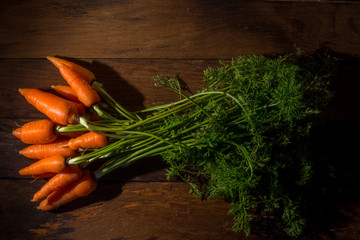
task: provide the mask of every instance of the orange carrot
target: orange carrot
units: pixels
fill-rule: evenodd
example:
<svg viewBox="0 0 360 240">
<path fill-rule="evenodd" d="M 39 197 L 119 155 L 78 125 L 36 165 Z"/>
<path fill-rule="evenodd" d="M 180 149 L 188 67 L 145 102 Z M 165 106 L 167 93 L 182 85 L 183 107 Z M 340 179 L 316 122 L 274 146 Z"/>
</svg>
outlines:
<svg viewBox="0 0 360 240">
<path fill-rule="evenodd" d="M 20 170 L 19 173 L 21 175 L 35 175 L 47 173 L 59 173 L 65 170 L 67 166 L 64 157 L 59 155 L 55 155 L 47 158 L 42 159 Z"/>
<path fill-rule="evenodd" d="M 12 132 L 13 135 L 18 138 L 25 143 L 30 144 L 43 144 L 52 142 L 57 138 L 57 134 L 55 132 L 55 123 L 47 119 L 42 119 L 44 120 L 40 120 L 29 122 L 25 124 L 20 128 L 18 128 Z"/>
<path fill-rule="evenodd" d="M 80 197 L 83 197 L 88 195 L 95 190 L 97 186 L 97 182 L 91 175 L 90 170 L 84 170 L 81 178 L 63 187 L 58 190 L 53 192 L 44 200 L 40 204 L 37 208 L 46 211 L 51 211 Z"/>
<path fill-rule="evenodd" d="M 70 165 L 66 170 L 62 172 L 57 174 L 48 181 L 39 191 L 34 194 L 32 201 L 36 202 L 46 197 L 51 193 L 77 180 L 82 176 L 82 172 L 78 165 Z"/>
<path fill-rule="evenodd" d="M 75 102 L 80 102 L 74 91 L 70 86 L 66 85 L 51 85 L 51 89 L 52 88 L 58 93 L 66 98 Z"/>
<path fill-rule="evenodd" d="M 25 98 L 26 100 L 41 112 L 48 116 L 51 120 L 57 123 L 64 125 L 71 123 L 75 123 L 77 119 L 78 112 L 74 105 L 70 104 L 69 101 L 50 93 L 46 92 L 36 89 L 21 89 L 20 87 L 19 91 Z"/>
<path fill-rule="evenodd" d="M 63 77 L 74 91 L 80 102 L 82 102 L 85 106 L 89 107 L 94 104 L 99 102 L 100 98 L 96 91 L 92 88 L 86 79 L 74 69 L 60 62 L 54 64 L 59 70 L 61 74 Z"/>
<path fill-rule="evenodd" d="M 76 107 L 80 115 L 84 115 L 86 112 L 86 108 L 78 99 L 75 93 L 71 87 L 66 85 L 52 85 L 51 87 L 58 93 L 69 100 L 70 103 Z"/>
<path fill-rule="evenodd" d="M 68 143 L 68 145 L 71 149 L 76 150 L 80 148 L 95 148 L 102 147 L 107 145 L 107 137 L 104 136 L 93 132 L 89 132 L 89 133 L 84 134 L 76 138 L 70 139 Z"/>
<path fill-rule="evenodd" d="M 79 65 L 64 59 L 53 57 L 48 56 L 47 59 L 51 61 L 57 68 L 60 68 L 63 63 L 65 65 L 71 69 L 79 75 L 83 77 L 90 85 L 94 79 L 95 81 L 95 76 L 92 72 L 85 68 Z"/>
<path fill-rule="evenodd" d="M 85 106 L 89 107 L 96 103 L 100 102 L 100 98 L 96 91 L 90 86 L 86 80 L 70 68 L 63 64 L 62 64 L 59 69 L 61 74 L 67 82 L 75 92 L 80 102 L 82 102 Z"/>
<path fill-rule="evenodd" d="M 44 144 L 32 145 L 25 148 L 19 151 L 19 154 L 21 154 L 26 157 L 32 159 L 41 159 L 56 155 L 60 155 L 66 157 L 74 157 L 76 154 L 76 152 L 68 147 L 65 146 L 69 143 L 66 141 L 61 140 L 56 142 L 48 144 Z"/>
<path fill-rule="evenodd" d="M 32 175 L 33 178 L 50 178 L 56 175 L 56 173 L 44 173 L 42 174 Z"/>
<path fill-rule="evenodd" d="M 71 100 L 67 101 L 74 106 L 77 110 L 80 116 L 81 115 L 85 115 L 86 113 L 86 108 L 84 104 L 78 102 L 70 101 Z"/>
</svg>

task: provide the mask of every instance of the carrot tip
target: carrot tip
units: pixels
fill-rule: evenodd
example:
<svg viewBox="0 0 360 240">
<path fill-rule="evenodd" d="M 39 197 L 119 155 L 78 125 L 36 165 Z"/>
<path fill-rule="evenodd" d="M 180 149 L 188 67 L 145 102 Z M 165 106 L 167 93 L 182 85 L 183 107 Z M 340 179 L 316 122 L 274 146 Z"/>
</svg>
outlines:
<svg viewBox="0 0 360 240">
<path fill-rule="evenodd" d="M 60 65 L 61 63 L 58 58 L 49 56 L 47 56 L 47 58 L 52 64 L 58 68 L 62 65 Z"/>
<path fill-rule="evenodd" d="M 22 133 L 22 129 L 20 128 L 16 128 L 18 129 L 15 129 L 12 133 L 15 137 L 20 138 L 21 138 Z"/>
<path fill-rule="evenodd" d="M 50 56 L 45 57 L 50 61 L 52 62 L 56 60 L 56 57 Z"/>
</svg>

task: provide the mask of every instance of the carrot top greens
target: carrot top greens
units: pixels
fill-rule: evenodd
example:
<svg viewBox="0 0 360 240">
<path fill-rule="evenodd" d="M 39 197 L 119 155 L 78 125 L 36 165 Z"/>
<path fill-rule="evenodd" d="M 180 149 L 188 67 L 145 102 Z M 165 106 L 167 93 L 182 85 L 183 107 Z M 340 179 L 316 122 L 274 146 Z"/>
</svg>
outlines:
<svg viewBox="0 0 360 240">
<path fill-rule="evenodd" d="M 169 165 L 167 177 L 179 177 L 190 185 L 192 193 L 199 197 L 208 198 L 225 197 L 231 201 L 230 213 L 234 216 L 233 231 L 243 231 L 249 235 L 253 209 L 260 208 L 270 212 L 276 209 L 282 211 L 282 218 L 289 235 L 298 236 L 301 232 L 306 219 L 302 215 L 302 192 L 310 182 L 313 170 L 313 160 L 308 158 L 303 143 L 319 116 L 320 110 L 330 99 L 329 84 L 334 77 L 339 60 L 326 54 L 315 54 L 308 57 L 298 53 L 270 59 L 263 56 L 242 56 L 228 62 L 222 61 L 218 69 L 209 68 L 205 70 L 203 79 L 207 86 L 200 92 L 190 95 L 183 91 L 181 82 L 177 78 L 159 75 L 154 78 L 157 85 L 167 88 L 179 94 L 181 98 L 179 101 L 134 112 L 129 112 L 112 98 L 104 89 L 101 84 L 95 81 L 93 86 L 113 110 L 101 111 L 103 121 L 91 122 L 87 117 L 80 117 L 80 125 L 57 127 L 58 132 L 82 131 L 86 129 L 110 137 L 110 144 L 69 160 L 68 164 L 90 164 L 100 158 L 106 159 L 105 163 L 94 173 L 99 178 L 121 166 L 140 159 L 160 154 Z"/>
</svg>

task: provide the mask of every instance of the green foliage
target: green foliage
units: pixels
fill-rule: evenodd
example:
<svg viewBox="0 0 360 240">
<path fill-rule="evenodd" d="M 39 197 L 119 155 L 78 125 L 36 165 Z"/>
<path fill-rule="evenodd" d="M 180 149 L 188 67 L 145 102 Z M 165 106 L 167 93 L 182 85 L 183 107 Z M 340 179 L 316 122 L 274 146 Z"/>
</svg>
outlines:
<svg viewBox="0 0 360 240">
<path fill-rule="evenodd" d="M 191 126 L 200 125 L 190 133 L 194 141 L 185 147 L 177 149 L 170 149 L 161 155 L 171 166 L 168 176 L 179 176 L 191 185 L 191 192 L 200 197 L 207 198 L 225 197 L 231 200 L 230 214 L 234 215 L 234 231 L 243 231 L 249 235 L 252 217 L 251 210 L 261 206 L 267 211 L 282 209 L 283 213 L 284 230 L 291 236 L 299 236 L 305 221 L 301 214 L 303 188 L 310 182 L 312 175 L 312 162 L 307 157 L 303 142 L 317 117 L 320 107 L 327 103 L 331 95 L 327 87 L 334 76 L 338 60 L 327 55 L 321 54 L 306 57 L 300 54 L 283 56 L 272 60 L 261 56 L 246 56 L 237 58 L 228 63 L 222 62 L 222 67 L 215 69 L 209 68 L 204 71 L 204 81 L 209 85 L 201 92 L 210 96 L 206 101 L 197 101 L 198 105 L 186 109 L 187 123 L 176 130 L 176 134 Z M 199 106 L 206 111 L 210 118 L 198 110 Z M 174 87 L 174 78 L 169 78 Z M 173 123 L 170 117 L 167 122 Z M 190 118 L 193 114 L 197 117 Z"/>
<path fill-rule="evenodd" d="M 99 158 L 111 157 L 95 172 L 98 178 L 119 167 L 139 159 L 160 154 L 169 165 L 167 178 L 178 177 L 189 184 L 191 193 L 200 198 L 214 198 L 223 197 L 229 200 L 231 204 L 230 214 L 234 215 L 233 231 L 243 231 L 249 235 L 253 209 L 263 209 L 267 212 L 276 211 L 281 212 L 285 231 L 292 236 L 297 236 L 301 233 L 305 220 L 302 213 L 304 193 L 311 182 L 316 164 L 307 154 L 304 143 L 318 117 L 321 107 L 327 103 L 331 96 L 328 86 L 334 76 L 339 60 L 326 54 L 315 54 L 307 57 L 299 53 L 271 59 L 263 56 L 242 56 L 228 62 L 221 61 L 222 66 L 216 69 L 211 68 L 205 69 L 203 79 L 207 85 L 203 90 L 188 97 L 183 90 L 183 85 L 177 78 L 160 75 L 155 77 L 156 84 L 178 93 L 180 97 L 179 101 L 142 110 L 134 114 L 127 111 L 118 104 L 112 102 L 112 98 L 108 97 L 110 105 L 123 114 L 125 119 L 108 118 L 110 119 L 93 123 L 81 118 L 83 125 L 90 130 L 99 132 L 117 140 L 107 146 L 71 159 L 69 163 L 91 162 Z M 148 114 L 145 119 L 139 118 L 138 113 Z M 97 87 L 105 94 L 101 86 Z"/>
</svg>

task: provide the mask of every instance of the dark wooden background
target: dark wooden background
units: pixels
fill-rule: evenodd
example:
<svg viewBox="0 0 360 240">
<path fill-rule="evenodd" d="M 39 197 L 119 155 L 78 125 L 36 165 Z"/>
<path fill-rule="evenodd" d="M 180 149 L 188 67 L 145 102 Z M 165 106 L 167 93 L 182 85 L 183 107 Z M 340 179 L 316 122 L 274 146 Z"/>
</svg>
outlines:
<svg viewBox="0 0 360 240">
<path fill-rule="evenodd" d="M 336 181 L 328 183 L 330 187 L 341 189 L 345 194 L 331 196 L 314 209 L 314 217 L 301 239 L 360 239 L 360 202 L 358 197 L 359 163 L 359 92 L 360 70 L 359 66 L 360 46 L 360 2 L 350 1 L 241 1 L 194 1 L 190 0 L 156 1 L 135 0 L 117 1 L 112 0 L 62 1 L 31 0 L 27 1 L 1 1 L 0 8 L 0 222 L 0 239 L 116 239 L 121 240 L 144 239 L 245 239 L 244 235 L 231 232 L 232 217 L 226 214 L 230 206 L 224 199 L 212 200 L 199 200 L 188 194 L 189 187 L 176 179 L 169 182 L 165 179 L 166 166 L 159 158 L 147 159 L 121 169 L 101 180 L 99 186 L 91 196 L 73 202 L 54 212 L 43 212 L 36 210 L 36 205 L 30 202 L 32 195 L 45 182 L 18 176 L 17 171 L 32 162 L 16 153 L 25 146 L 11 135 L 12 130 L 23 123 L 45 117 L 25 102 L 17 91 L 18 87 L 29 88 L 48 88 L 53 84 L 64 84 L 56 69 L 44 57 L 54 55 L 67 57 L 90 69 L 116 99 L 132 110 L 176 100 L 175 95 L 153 86 L 152 77 L 157 74 L 177 74 L 195 91 L 201 88 L 202 71 L 209 66 L 217 67 L 219 59 L 230 59 L 239 55 L 254 54 L 274 55 L 292 52 L 298 47 L 309 53 L 324 47 L 346 57 L 340 80 L 334 83 L 335 96 L 333 101 L 324 113 L 324 128 L 319 130 L 318 150 L 332 161 L 336 160 L 340 170 Z M 247 239 L 287 239 L 276 216 L 259 216 L 255 218 L 252 234 Z"/>
</svg>

